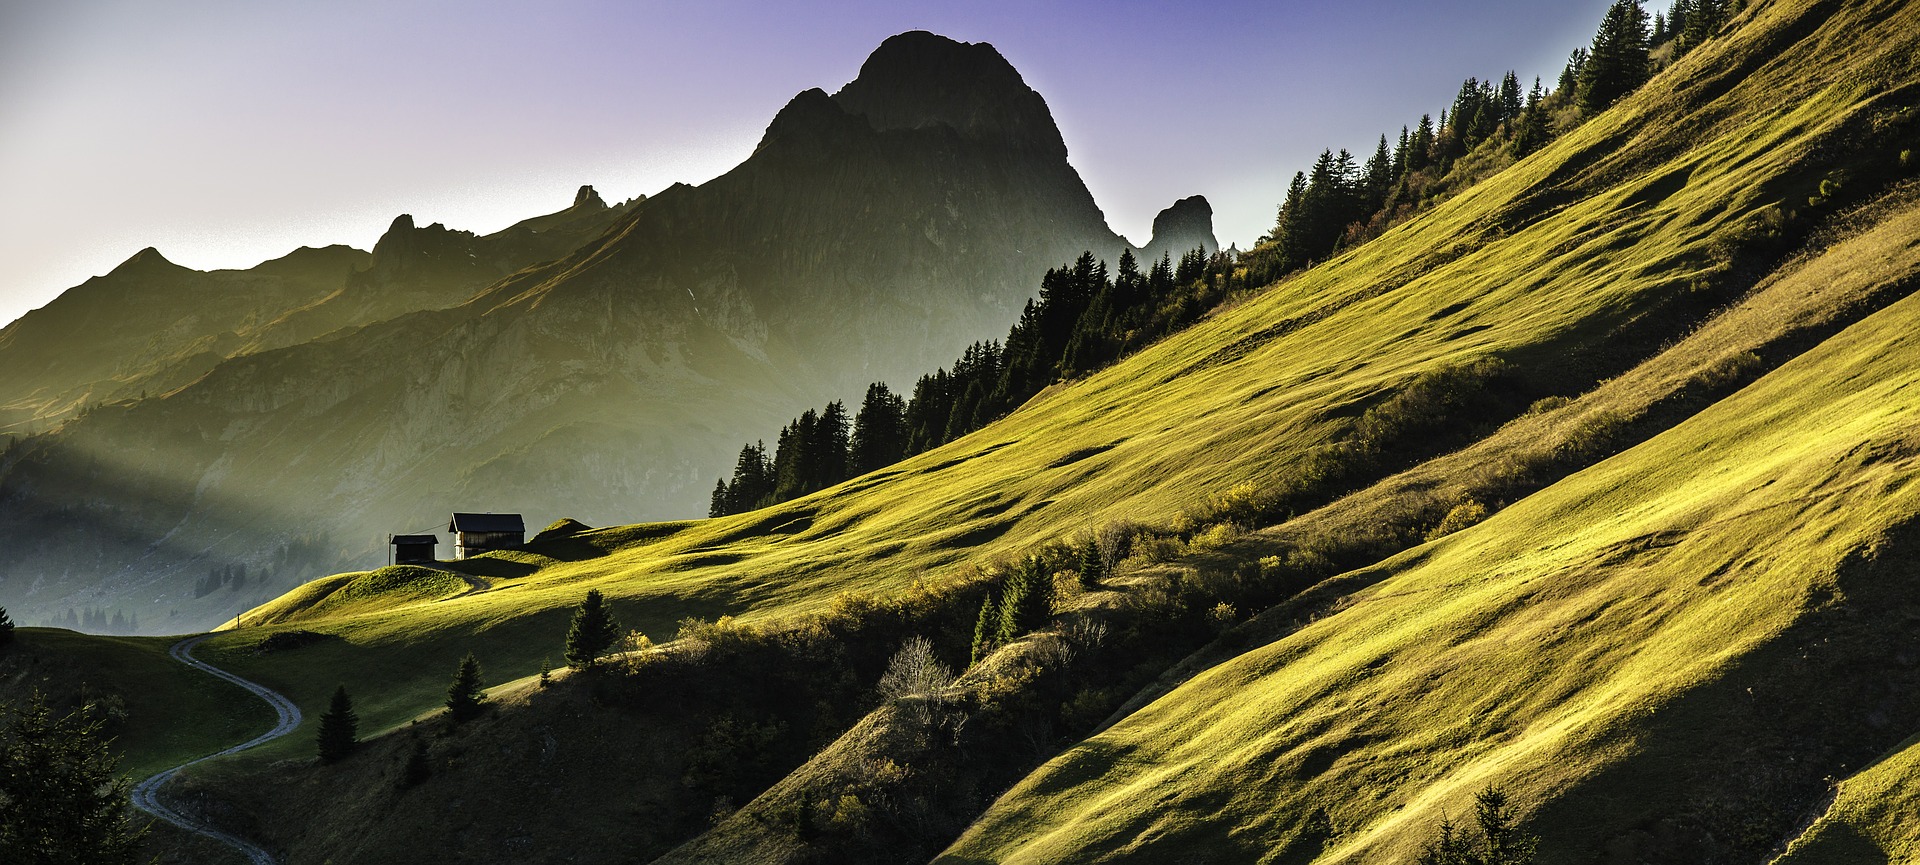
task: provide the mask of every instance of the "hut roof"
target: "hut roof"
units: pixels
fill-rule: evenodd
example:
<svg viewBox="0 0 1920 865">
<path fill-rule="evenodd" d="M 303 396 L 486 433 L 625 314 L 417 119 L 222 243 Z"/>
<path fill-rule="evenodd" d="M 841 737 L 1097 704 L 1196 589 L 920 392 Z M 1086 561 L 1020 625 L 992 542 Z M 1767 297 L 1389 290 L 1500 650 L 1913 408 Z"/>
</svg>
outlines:
<svg viewBox="0 0 1920 865">
<path fill-rule="evenodd" d="M 467 533 L 525 532 L 524 522 L 520 514 L 497 514 L 453 513 L 448 531 Z"/>
<path fill-rule="evenodd" d="M 390 544 L 397 545 L 437 545 L 439 539 L 437 535 L 429 534 L 403 534 L 390 536 Z"/>
</svg>

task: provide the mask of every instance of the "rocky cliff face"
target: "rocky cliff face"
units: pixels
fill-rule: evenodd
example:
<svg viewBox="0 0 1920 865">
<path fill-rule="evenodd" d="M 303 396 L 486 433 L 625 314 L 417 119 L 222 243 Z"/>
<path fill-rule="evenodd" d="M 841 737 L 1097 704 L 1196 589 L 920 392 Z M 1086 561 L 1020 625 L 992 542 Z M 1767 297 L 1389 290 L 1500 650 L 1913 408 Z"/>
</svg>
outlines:
<svg viewBox="0 0 1920 865">
<path fill-rule="evenodd" d="M 1157 214 L 1153 223 L 1152 238 L 1143 250 L 1145 259 L 1152 260 L 1168 254 L 1176 259 L 1185 253 L 1198 248 L 1210 254 L 1220 251 L 1213 231 L 1211 206 L 1203 196 L 1195 195 L 1178 201 Z"/>
<path fill-rule="evenodd" d="M 0 466 L 0 543 L 28 551 L 1 564 L 0 601 L 30 622 L 70 606 L 138 603 L 175 615 L 142 615 L 141 624 L 170 630 L 212 624 L 263 596 L 328 570 L 382 562 L 385 534 L 431 529 L 450 510 L 522 511 L 534 525 L 566 515 L 597 523 L 700 516 L 710 487 L 745 437 L 763 435 L 811 404 L 855 397 L 872 380 L 901 384 L 953 358 L 969 341 L 1003 334 L 1045 270 L 1089 249 L 1111 259 L 1123 248 L 1071 166 L 1044 102 L 992 48 L 909 33 L 887 41 L 839 94 L 804 91 L 774 118 L 754 155 L 736 169 L 697 188 L 681 185 L 614 210 L 584 189 L 570 218 L 533 220 L 502 233 L 528 243 L 553 240 L 586 214 L 618 211 L 607 228 L 552 263 L 517 271 L 454 307 L 416 311 L 231 358 L 178 392 L 100 412 L 20 446 Z M 376 248 L 371 265 L 315 309 L 356 296 L 382 297 L 427 275 L 451 285 L 485 258 L 476 238 L 401 219 Z M 282 562 L 258 588 L 195 599 L 187 589 L 211 567 Z"/>
</svg>

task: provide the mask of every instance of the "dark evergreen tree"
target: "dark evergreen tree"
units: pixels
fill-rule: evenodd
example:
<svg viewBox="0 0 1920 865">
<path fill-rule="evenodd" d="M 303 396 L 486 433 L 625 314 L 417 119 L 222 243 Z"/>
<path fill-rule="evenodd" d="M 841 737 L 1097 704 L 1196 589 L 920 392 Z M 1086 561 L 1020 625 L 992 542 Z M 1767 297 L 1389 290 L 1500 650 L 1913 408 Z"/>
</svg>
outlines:
<svg viewBox="0 0 1920 865">
<path fill-rule="evenodd" d="M 1581 107 L 1589 114 L 1598 113 L 1644 84 L 1650 76 L 1647 16 L 1637 0 L 1616 0 L 1606 14 L 1594 39 L 1591 54 L 1580 73 L 1578 96 Z"/>
<path fill-rule="evenodd" d="M 1365 166 L 1361 183 L 1362 199 L 1359 212 L 1363 215 L 1375 213 L 1385 205 L 1395 179 L 1387 136 L 1381 135 L 1376 150 Z"/>
<path fill-rule="evenodd" d="M 110 742 L 87 706 L 57 718 L 43 695 L 36 691 L 16 710 L 0 746 L 0 861 L 22 865 L 115 865 L 135 862 L 144 830 L 132 828 L 128 820 L 130 783 L 117 775 L 117 759 L 110 754 Z"/>
<path fill-rule="evenodd" d="M 1584 48 L 1579 48 L 1572 52 L 1567 63 L 1563 68 L 1557 84 L 1557 92 L 1572 94 L 1577 92 L 1580 79 L 1583 74 L 1589 58 L 1589 52 Z"/>
<path fill-rule="evenodd" d="M 1678 53 L 1685 53 L 1700 45 L 1716 34 L 1728 17 L 1729 6 L 1726 0 L 1690 0 L 1684 24 L 1678 31 L 1676 49 Z"/>
<path fill-rule="evenodd" d="M 1407 160 L 1409 172 L 1418 172 L 1431 165 L 1435 146 L 1435 129 L 1431 116 L 1423 114 L 1410 141 Z"/>
<path fill-rule="evenodd" d="M 1536 78 L 1516 126 L 1514 145 L 1516 156 L 1524 157 L 1538 150 L 1551 139 L 1551 132 L 1547 124 L 1547 112 L 1542 104 L 1543 96 L 1540 80 Z"/>
<path fill-rule="evenodd" d="M 410 755 L 402 773 L 401 785 L 402 789 L 409 789 L 420 785 L 430 778 L 431 771 L 426 742 L 422 739 L 416 738 Z"/>
<path fill-rule="evenodd" d="M 612 647 L 618 636 L 618 625 L 605 604 L 602 594 L 597 590 L 588 590 L 583 601 L 572 618 L 565 642 L 566 651 L 565 656 L 570 666 L 577 670 L 591 668 L 599 657 Z"/>
<path fill-rule="evenodd" d="M 1101 554 L 1098 542 L 1090 537 L 1085 545 L 1080 547 L 1077 557 L 1077 570 L 1082 584 L 1091 587 L 1099 586 L 1108 577 L 1105 562 Z"/>
<path fill-rule="evenodd" d="M 1509 803 L 1504 794 L 1492 787 L 1476 794 L 1476 827 L 1471 831 L 1459 829 L 1449 819 L 1443 818 L 1437 839 L 1428 843 L 1416 859 L 1417 865 L 1531 865 L 1539 839 L 1518 829 Z"/>
<path fill-rule="evenodd" d="M 855 419 L 849 443 L 850 472 L 857 475 L 876 471 L 900 460 L 907 454 L 906 401 L 892 392 L 885 383 L 877 382 L 870 384 Z"/>
<path fill-rule="evenodd" d="M 810 441 L 804 456 L 805 492 L 811 492 L 827 488 L 848 478 L 850 422 L 842 401 L 832 401 L 820 412 L 812 428 Z"/>
<path fill-rule="evenodd" d="M 317 740 L 318 756 L 322 763 L 330 764 L 342 760 L 354 750 L 357 744 L 357 715 L 344 685 L 340 685 L 332 697 L 328 711 L 321 716 Z"/>
<path fill-rule="evenodd" d="M 710 496 L 709 517 L 722 517 L 736 512 L 732 508 L 729 487 L 724 479 L 716 480 L 716 487 Z"/>
<path fill-rule="evenodd" d="M 449 715 L 454 723 L 461 723 L 478 716 L 482 710 L 485 696 L 481 680 L 480 664 L 474 654 L 470 652 L 463 659 L 449 688 L 446 705 Z"/>
<path fill-rule="evenodd" d="M 1510 70 L 1504 76 L 1498 94 L 1498 100 L 1500 112 L 1500 121 L 1504 123 L 1516 120 L 1523 109 L 1523 98 L 1517 74 Z"/>
<path fill-rule="evenodd" d="M 970 652 L 970 665 L 978 662 L 995 648 L 994 641 L 999 615 L 995 595 L 990 591 L 983 600 L 976 622 Z"/>
<path fill-rule="evenodd" d="M 15 625 L 4 607 L 0 607 L 0 648 L 13 642 L 15 635 Z"/>
</svg>

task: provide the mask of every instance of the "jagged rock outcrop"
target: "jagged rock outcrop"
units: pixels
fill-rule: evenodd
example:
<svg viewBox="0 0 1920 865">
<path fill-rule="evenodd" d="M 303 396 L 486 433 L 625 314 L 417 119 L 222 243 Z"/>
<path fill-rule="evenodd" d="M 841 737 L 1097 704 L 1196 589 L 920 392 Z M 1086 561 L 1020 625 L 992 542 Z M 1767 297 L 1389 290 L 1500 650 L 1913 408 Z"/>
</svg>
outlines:
<svg viewBox="0 0 1920 865">
<path fill-rule="evenodd" d="M 1196 248 L 1203 248 L 1209 255 L 1220 250 L 1213 232 L 1211 204 L 1202 196 L 1196 195 L 1177 201 L 1157 214 L 1153 222 L 1151 240 L 1143 249 L 1143 258 L 1150 261 L 1166 255 L 1176 258 Z"/>
</svg>

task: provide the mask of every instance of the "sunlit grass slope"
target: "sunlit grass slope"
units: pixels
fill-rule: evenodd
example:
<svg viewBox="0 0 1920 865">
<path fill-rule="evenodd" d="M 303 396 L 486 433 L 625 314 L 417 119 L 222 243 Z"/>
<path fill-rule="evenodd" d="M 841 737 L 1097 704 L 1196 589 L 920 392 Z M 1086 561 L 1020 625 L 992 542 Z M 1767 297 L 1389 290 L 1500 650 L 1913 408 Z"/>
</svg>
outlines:
<svg viewBox="0 0 1920 865">
<path fill-rule="evenodd" d="M 1205 850 L 1255 859 L 1271 851 L 1297 861 L 1381 861 L 1432 838 L 1442 813 L 1464 814 L 1472 792 L 1497 782 L 1537 811 L 1545 862 L 1584 861 L 1660 818 L 1700 805 L 1693 796 L 1720 788 L 1697 777 L 1717 773 L 1745 782 L 1754 768 L 1709 743 L 1722 736 L 1778 759 L 1811 755 L 1766 739 L 1773 727 L 1752 717 L 1855 713 L 1848 675 L 1899 682 L 1870 656 L 1887 650 L 1920 608 L 1914 529 L 1920 499 L 1920 299 L 1909 297 L 1667 433 L 1550 488 L 1476 526 L 1378 565 L 1380 580 L 1332 614 L 1206 673 L 1057 759 L 1009 793 L 956 845 L 947 862 L 1091 862 L 1123 853 L 1132 861 L 1176 861 Z M 1339 834 L 1327 840 L 1304 831 L 1314 809 L 1325 808 Z"/>
<path fill-rule="evenodd" d="M 1347 432 L 1356 414 L 1427 370 L 1492 354 L 1507 358 L 1538 393 L 1575 393 L 1627 364 L 1610 349 L 1636 350 L 1743 279 L 1734 264 L 1740 250 L 1766 242 L 1817 189 L 1829 166 L 1844 167 L 1862 130 L 1909 101 L 1904 68 L 1871 57 L 1840 69 L 1821 64 L 1776 68 L 1773 57 L 1788 50 L 1892 55 L 1889 46 L 1826 45 L 1806 35 L 1833 6 L 1772 13 L 1740 52 L 1703 53 L 1682 87 L 1659 90 L 1569 134 L 1548 150 L 1341 259 L 1300 275 L 1084 381 L 1044 394 L 1008 419 L 944 448 L 804 499 L 735 518 L 593 531 L 465 564 L 491 588 L 425 604 L 409 594 L 389 609 L 356 601 L 354 616 L 327 617 L 313 587 L 242 616 L 236 629 L 209 652 L 316 709 L 340 679 L 357 695 L 370 728 L 396 723 L 437 704 L 454 662 L 473 647 L 495 678 L 532 674 L 541 658 L 558 656 L 568 608 L 590 587 L 607 592 L 624 621 L 660 639 L 685 615 L 763 617 L 820 609 L 842 590 L 891 591 L 1124 517 L 1161 521 L 1238 483 L 1271 478 Z M 250 650 L 265 624 L 335 635 L 300 649 L 255 656 Z M 1896 6 L 1863 4 L 1849 14 L 1881 17 Z"/>
<path fill-rule="evenodd" d="M 1780 865 L 1813 865 L 1817 863 L 1912 862 L 1920 856 L 1920 779 L 1920 737 L 1915 737 L 1838 786 L 1834 803 L 1776 862 Z"/>
<path fill-rule="evenodd" d="M 167 654 L 178 638 L 143 638 L 90 635 L 59 629 L 21 628 L 13 644 L 0 650 L 0 705 L 21 706 L 36 689 L 61 711 L 91 700 L 118 716 L 107 731 L 116 738 L 116 750 L 122 755 L 121 772 L 135 778 L 217 751 L 269 729 L 274 720 L 271 708 L 242 689 L 186 667 Z"/>
</svg>

